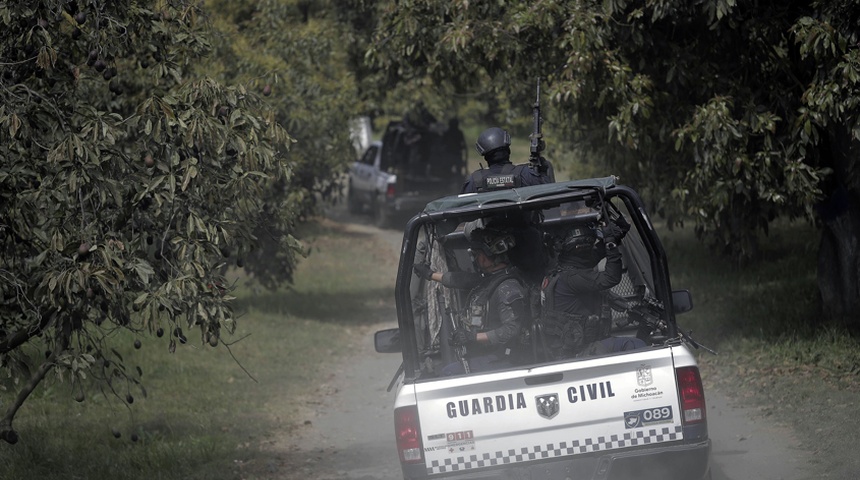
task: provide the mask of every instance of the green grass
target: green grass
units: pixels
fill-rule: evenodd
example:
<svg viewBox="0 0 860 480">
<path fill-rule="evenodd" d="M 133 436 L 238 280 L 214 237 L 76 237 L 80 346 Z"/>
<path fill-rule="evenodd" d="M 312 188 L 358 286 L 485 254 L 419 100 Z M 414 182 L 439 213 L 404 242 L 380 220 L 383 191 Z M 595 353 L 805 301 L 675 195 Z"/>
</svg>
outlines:
<svg viewBox="0 0 860 480">
<path fill-rule="evenodd" d="M 762 237 L 761 251 L 755 262 L 741 269 L 726 259 L 713 254 L 697 242 L 689 228 L 669 232 L 658 225 L 668 256 L 674 289 L 690 288 L 694 301 L 694 310 L 677 318 L 684 330 L 692 330 L 694 338 L 720 353 L 716 357 L 699 351 L 699 360 L 706 383 L 721 388 L 785 418 L 793 418 L 794 426 L 814 432 L 820 419 L 791 409 L 794 403 L 784 401 L 794 396 L 801 388 L 840 391 L 860 391 L 860 351 L 858 341 L 843 330 L 826 324 L 821 318 L 816 273 L 817 246 L 820 233 L 808 224 L 781 222 L 774 226 L 769 236 Z"/>
<path fill-rule="evenodd" d="M 295 287 L 275 292 L 262 291 L 239 278 L 237 310 L 241 315 L 231 348 L 235 361 L 223 345 L 215 348 L 203 345 L 196 333 L 188 333 L 189 342 L 168 354 L 167 338 L 145 338 L 141 350 L 134 350 L 131 335 L 118 335 L 115 343 L 130 367 L 141 365 L 147 398 L 131 388 L 135 400 L 131 406 L 112 396 L 88 391 L 86 401 L 77 404 L 70 384 L 46 380 L 30 397 L 13 422 L 21 440 L 15 446 L 0 442 L 0 480 L 121 478 L 126 479 L 215 479 L 256 478 L 272 462 L 278 461 L 270 446 L 278 436 L 301 428 L 310 415 L 318 385 L 324 381 L 335 362 L 359 342 L 367 341 L 366 327 L 391 314 L 395 266 L 372 237 L 339 229 L 335 224 L 325 222 L 308 225 L 303 235 L 313 251 L 297 270 Z M 0 402 L 7 405 L 13 393 L 0 391 Z M 120 439 L 113 438 L 112 428 L 120 432 Z"/>
<path fill-rule="evenodd" d="M 763 237 L 761 251 L 751 265 L 741 269 L 731 261 L 709 251 L 695 239 L 690 227 L 667 233 L 664 227 L 661 233 L 668 257 L 672 276 L 673 288 L 690 288 L 694 297 L 694 311 L 681 319 L 686 323 L 689 317 L 696 328 L 719 340 L 737 335 L 745 337 L 771 339 L 784 336 L 809 336 L 820 323 L 818 316 L 818 297 L 815 273 L 817 232 L 809 225 L 784 223 L 776 226 L 768 237 Z"/>
</svg>

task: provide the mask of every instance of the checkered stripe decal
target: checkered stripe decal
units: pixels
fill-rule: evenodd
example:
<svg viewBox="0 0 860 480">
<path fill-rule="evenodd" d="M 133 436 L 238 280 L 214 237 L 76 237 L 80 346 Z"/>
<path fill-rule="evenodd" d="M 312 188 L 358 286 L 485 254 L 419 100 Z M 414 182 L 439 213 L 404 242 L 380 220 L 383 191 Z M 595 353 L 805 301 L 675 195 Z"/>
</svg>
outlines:
<svg viewBox="0 0 860 480">
<path fill-rule="evenodd" d="M 441 461 L 433 460 L 427 470 L 428 475 L 463 471 L 471 469 L 518 463 L 526 461 L 551 458 L 609 450 L 626 447 L 646 445 L 682 439 L 683 426 L 677 425 L 660 429 L 641 430 L 620 435 L 612 435 L 608 438 L 602 436 L 595 439 L 575 440 L 554 445 L 526 447 L 504 451 L 498 451 L 493 454 L 486 453 L 479 457 L 478 455 L 462 456 L 455 459 L 448 458 Z"/>
</svg>

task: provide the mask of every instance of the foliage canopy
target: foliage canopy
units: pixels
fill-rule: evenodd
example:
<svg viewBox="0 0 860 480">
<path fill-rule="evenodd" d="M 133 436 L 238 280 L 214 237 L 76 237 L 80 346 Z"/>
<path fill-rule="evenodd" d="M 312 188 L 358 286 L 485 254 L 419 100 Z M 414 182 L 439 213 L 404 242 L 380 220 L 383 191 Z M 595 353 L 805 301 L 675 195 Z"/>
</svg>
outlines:
<svg viewBox="0 0 860 480">
<path fill-rule="evenodd" d="M 853 87 L 856 77 L 850 29 L 842 14 L 849 4 L 820 8 L 816 3 L 781 5 L 718 0 L 637 2 L 624 0 L 596 1 L 542 0 L 535 2 L 477 2 L 407 1 L 392 3 L 383 13 L 370 56 L 381 67 L 398 74 L 398 81 L 420 83 L 452 82 L 464 89 L 485 88 L 504 95 L 525 108 L 536 77 L 547 77 L 551 104 L 548 122 L 560 130 L 555 141 L 565 140 L 580 149 L 585 157 L 605 161 L 624 181 L 650 188 L 649 196 L 659 200 L 659 209 L 674 220 L 693 217 L 701 230 L 724 249 L 744 259 L 755 255 L 756 234 L 778 215 L 813 215 L 812 205 L 822 197 L 822 182 L 834 166 L 821 147 L 821 136 L 841 122 L 855 123 Z"/>
<path fill-rule="evenodd" d="M 94 382 L 131 404 L 142 371 L 126 364 L 110 344 L 113 330 L 170 336 L 169 351 L 189 341 L 190 330 L 197 329 L 204 344 L 218 346 L 235 327 L 230 290 L 223 276 L 228 264 L 246 265 L 268 287 L 290 279 L 302 245 L 292 235 L 296 223 L 315 210 L 319 195 L 330 195 L 346 161 L 353 156 L 343 115 L 351 115 L 358 103 L 340 73 L 342 59 L 322 53 L 337 52 L 332 39 L 316 42 L 322 25 L 302 16 L 296 4 L 265 2 L 256 11 L 241 3 L 224 10 L 207 10 L 202 3 L 184 0 L 116 1 L 55 0 L 39 2 L 10 2 L 0 5 L 0 293 L 0 388 L 15 392 L 0 423 L 0 436 L 13 444 L 18 438 L 11 421 L 29 394 L 51 370 L 82 388 Z"/>
<path fill-rule="evenodd" d="M 558 131 L 551 141 L 565 142 L 582 153 L 579 157 L 606 164 L 625 183 L 636 185 L 674 225 L 692 219 L 699 235 L 743 264 L 757 257 L 758 245 L 771 222 L 778 217 L 802 217 L 823 227 L 819 260 L 819 287 L 825 311 L 831 318 L 856 324 L 860 298 L 855 287 L 860 273 L 860 252 L 856 247 L 860 226 L 856 148 L 860 138 L 858 21 L 860 9 L 853 1 L 741 2 L 734 0 L 606 0 L 540 0 L 533 2 L 483 2 L 427 0 L 406 0 L 386 4 L 368 57 L 404 84 L 452 84 L 463 90 L 490 90 L 525 108 L 531 103 L 524 96 L 536 77 L 546 77 L 551 103 L 546 120 Z M 550 158 L 559 165 L 565 158 Z"/>
</svg>

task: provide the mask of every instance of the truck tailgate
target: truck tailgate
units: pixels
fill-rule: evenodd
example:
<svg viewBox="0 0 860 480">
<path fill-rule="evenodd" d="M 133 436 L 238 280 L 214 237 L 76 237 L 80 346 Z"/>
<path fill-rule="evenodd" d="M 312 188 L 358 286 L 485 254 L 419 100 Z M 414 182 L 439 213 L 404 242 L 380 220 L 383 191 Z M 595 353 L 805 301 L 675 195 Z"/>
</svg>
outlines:
<svg viewBox="0 0 860 480">
<path fill-rule="evenodd" d="M 418 383 L 415 388 L 427 469 L 430 475 L 598 452 L 682 440 L 683 433 L 671 346 L 611 356 L 543 366 L 525 370 L 497 372 L 476 376 L 454 378 Z"/>
</svg>

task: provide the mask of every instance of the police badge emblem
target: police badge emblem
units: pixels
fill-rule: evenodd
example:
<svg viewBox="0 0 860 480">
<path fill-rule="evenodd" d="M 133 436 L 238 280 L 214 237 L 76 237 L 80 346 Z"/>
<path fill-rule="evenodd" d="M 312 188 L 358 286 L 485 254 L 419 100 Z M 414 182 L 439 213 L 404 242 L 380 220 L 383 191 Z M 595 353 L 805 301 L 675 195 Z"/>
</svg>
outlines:
<svg viewBox="0 0 860 480">
<path fill-rule="evenodd" d="M 535 396 L 537 412 L 540 416 L 548 419 L 552 419 L 559 413 L 560 405 L 557 394 L 550 394 L 546 395 Z"/>
</svg>

